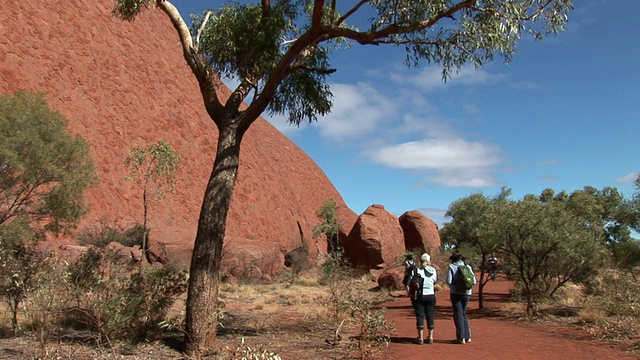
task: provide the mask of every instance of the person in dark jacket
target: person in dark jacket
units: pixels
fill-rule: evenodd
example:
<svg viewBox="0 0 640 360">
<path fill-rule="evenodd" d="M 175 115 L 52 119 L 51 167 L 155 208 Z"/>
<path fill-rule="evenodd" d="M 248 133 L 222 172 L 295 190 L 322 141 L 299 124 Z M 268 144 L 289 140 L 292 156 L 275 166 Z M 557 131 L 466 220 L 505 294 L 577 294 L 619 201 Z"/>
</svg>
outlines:
<svg viewBox="0 0 640 360">
<path fill-rule="evenodd" d="M 467 266 L 473 273 L 473 269 L 463 261 L 463 257 L 459 250 L 455 249 L 452 253 L 450 257 L 451 264 L 448 267 L 446 282 L 450 288 L 450 298 L 453 309 L 453 318 L 456 330 L 456 338 L 455 342 L 460 344 L 471 343 L 471 334 L 468 317 L 467 316 L 467 308 L 472 291 L 462 287 L 454 281 L 459 265 Z M 475 285 L 477 281 L 474 273 L 473 276 L 473 284 Z"/>
</svg>

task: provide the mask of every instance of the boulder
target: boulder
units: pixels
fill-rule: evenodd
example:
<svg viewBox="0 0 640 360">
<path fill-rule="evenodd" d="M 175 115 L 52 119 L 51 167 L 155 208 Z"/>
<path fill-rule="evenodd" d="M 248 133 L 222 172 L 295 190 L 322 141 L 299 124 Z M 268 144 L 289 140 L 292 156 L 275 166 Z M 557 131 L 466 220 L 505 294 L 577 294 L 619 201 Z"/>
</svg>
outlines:
<svg viewBox="0 0 640 360">
<path fill-rule="evenodd" d="M 441 246 L 441 242 L 437 224 L 421 212 L 416 210 L 406 212 L 399 217 L 399 222 L 404 234 L 404 246 L 407 251 L 417 252 L 421 253 L 426 252 L 430 254 L 433 260 L 439 256 Z"/>
<path fill-rule="evenodd" d="M 127 247 L 117 242 L 111 242 L 105 246 L 104 250 L 105 254 L 109 255 L 114 262 L 127 265 L 128 265 L 140 262 L 141 252 L 140 248 L 131 247 Z"/>
<path fill-rule="evenodd" d="M 225 244 L 221 271 L 223 280 L 235 283 L 239 282 L 254 283 L 270 283 L 282 269 L 284 264 L 284 255 L 282 251 L 282 246 L 276 242 L 268 242 L 258 239 L 250 239 L 238 237 L 227 238 Z"/>
<path fill-rule="evenodd" d="M 70 263 L 74 262 L 80 258 L 89 248 L 89 246 L 78 245 L 72 244 L 62 244 L 58 246 L 57 251 L 60 254 L 61 258 L 65 260 Z M 45 246 L 44 250 L 51 250 L 51 248 L 46 248 Z"/>
<path fill-rule="evenodd" d="M 389 266 L 395 264 L 405 251 L 404 238 L 402 230 L 396 216 L 386 210 L 382 205 L 375 204 L 370 206 L 359 216 L 350 233 L 346 242 L 342 244 L 345 250 L 346 255 L 356 267 L 364 270 L 375 269 L 381 269 Z"/>
<path fill-rule="evenodd" d="M 379 275 L 378 280 L 378 284 L 380 288 L 392 291 L 402 290 L 406 289 L 403 283 L 404 271 L 403 269 L 396 267 L 386 269 Z"/>
</svg>

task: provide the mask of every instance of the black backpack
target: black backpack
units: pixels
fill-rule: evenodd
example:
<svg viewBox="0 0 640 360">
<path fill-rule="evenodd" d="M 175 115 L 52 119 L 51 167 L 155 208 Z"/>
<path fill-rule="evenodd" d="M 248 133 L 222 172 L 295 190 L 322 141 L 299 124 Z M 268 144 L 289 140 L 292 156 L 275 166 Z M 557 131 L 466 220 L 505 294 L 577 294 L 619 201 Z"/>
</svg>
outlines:
<svg viewBox="0 0 640 360">
<path fill-rule="evenodd" d="M 415 300 L 421 295 L 424 282 L 424 278 L 419 274 L 416 267 L 413 265 L 410 269 L 411 272 L 408 286 L 409 288 L 409 292 L 410 298 Z"/>
</svg>

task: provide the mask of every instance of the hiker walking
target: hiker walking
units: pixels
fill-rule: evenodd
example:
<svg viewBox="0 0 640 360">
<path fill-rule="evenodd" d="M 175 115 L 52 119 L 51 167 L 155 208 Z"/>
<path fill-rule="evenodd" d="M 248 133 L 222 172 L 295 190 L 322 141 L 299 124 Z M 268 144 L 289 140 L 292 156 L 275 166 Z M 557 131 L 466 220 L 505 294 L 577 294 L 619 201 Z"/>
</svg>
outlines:
<svg viewBox="0 0 640 360">
<path fill-rule="evenodd" d="M 430 264 L 430 255 L 427 253 L 422 253 L 420 260 L 420 267 L 415 267 L 409 279 L 409 283 L 404 283 L 411 289 L 416 288 L 415 293 L 410 293 L 412 305 L 416 316 L 416 326 L 418 335 L 417 340 L 418 344 L 423 344 L 425 341 L 424 336 L 424 323 L 426 318 L 428 332 L 426 343 L 430 344 L 433 343 L 433 332 L 435 327 L 434 320 L 434 311 L 436 303 L 435 290 L 435 284 L 437 280 L 437 272 Z"/>
<path fill-rule="evenodd" d="M 467 313 L 467 308 L 472 291 L 470 287 L 476 284 L 476 279 L 472 268 L 463 261 L 463 257 L 459 250 L 455 249 L 452 253 L 449 259 L 451 263 L 448 267 L 446 282 L 450 288 L 450 298 L 453 310 L 453 318 L 456 330 L 456 343 L 460 344 L 471 343 L 471 333 Z M 465 267 L 469 270 L 466 283 L 464 273 L 468 271 L 461 267 Z"/>
<path fill-rule="evenodd" d="M 494 280 L 496 279 L 498 264 L 498 260 L 496 256 L 492 254 L 489 258 L 488 261 L 488 268 L 491 279 Z"/>
</svg>

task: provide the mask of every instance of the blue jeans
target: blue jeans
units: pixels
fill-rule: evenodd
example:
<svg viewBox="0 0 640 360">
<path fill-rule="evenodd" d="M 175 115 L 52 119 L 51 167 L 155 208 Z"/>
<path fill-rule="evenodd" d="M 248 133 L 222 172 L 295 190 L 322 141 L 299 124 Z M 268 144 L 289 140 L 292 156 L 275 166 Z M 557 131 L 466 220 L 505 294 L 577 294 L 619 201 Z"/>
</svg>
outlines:
<svg viewBox="0 0 640 360">
<path fill-rule="evenodd" d="M 456 330 L 456 340 L 466 340 L 471 339 L 471 335 L 469 323 L 466 312 L 469 301 L 469 295 L 463 294 L 450 294 L 450 298 L 453 309 L 453 317 Z"/>
<path fill-rule="evenodd" d="M 416 317 L 416 326 L 418 330 L 423 330 L 425 317 L 427 321 L 427 329 L 431 330 L 435 328 L 434 321 L 434 310 L 436 303 L 436 299 L 435 295 L 421 295 L 416 300 L 412 300 L 412 305 L 414 309 Z"/>
</svg>

